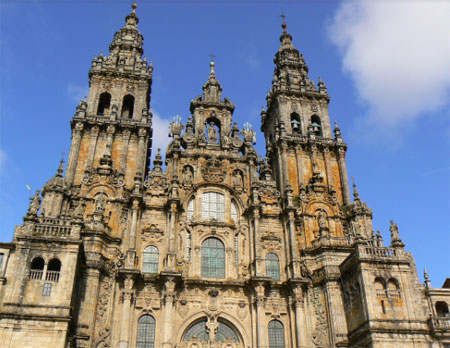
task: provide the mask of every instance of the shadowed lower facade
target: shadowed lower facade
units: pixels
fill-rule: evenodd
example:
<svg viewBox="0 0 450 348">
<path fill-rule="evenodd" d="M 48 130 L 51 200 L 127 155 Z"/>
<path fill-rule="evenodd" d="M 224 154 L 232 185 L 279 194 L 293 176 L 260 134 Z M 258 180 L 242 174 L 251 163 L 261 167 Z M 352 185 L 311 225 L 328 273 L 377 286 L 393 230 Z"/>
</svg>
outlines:
<svg viewBox="0 0 450 348">
<path fill-rule="evenodd" d="M 391 243 L 384 242 L 379 232 L 374 234 L 371 209 L 361 199 L 355 185 L 350 191 L 345 158 L 347 146 L 336 123 L 331 126 L 328 108 L 330 99 L 324 81 L 311 81 L 303 55 L 296 49 L 284 23 L 266 108 L 261 112 L 261 126 L 267 151 L 263 160 L 254 149 L 255 132 L 247 122 L 240 129 L 233 119 L 234 104 L 223 96 L 213 61 L 201 94 L 190 102 L 191 115 L 185 124 L 177 117 L 170 125 L 171 141 L 165 153 L 165 168 L 158 148 L 152 166 L 149 161 L 152 144 L 152 117 L 150 102 L 153 66 L 143 59 L 143 41 L 134 4 L 124 26 L 114 35 L 109 54 L 94 57 L 89 74 L 90 96 L 79 104 L 71 121 L 72 143 L 65 171 L 62 161 L 56 173 L 32 198 L 22 225 L 16 227 L 12 243 L 0 243 L 0 346 L 4 347 L 105 348 L 212 348 L 332 348 L 336 347 L 371 348 L 450 348 L 450 281 L 440 289 L 433 289 L 425 273 L 425 284 L 420 284 L 412 254 L 405 251 L 396 223 L 390 222 Z"/>
</svg>

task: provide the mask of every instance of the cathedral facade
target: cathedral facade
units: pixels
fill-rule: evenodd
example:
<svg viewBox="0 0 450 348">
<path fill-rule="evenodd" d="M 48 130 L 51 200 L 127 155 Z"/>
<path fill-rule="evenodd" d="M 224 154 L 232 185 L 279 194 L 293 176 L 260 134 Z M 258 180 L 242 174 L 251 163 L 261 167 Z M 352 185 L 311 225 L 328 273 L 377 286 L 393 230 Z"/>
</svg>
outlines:
<svg viewBox="0 0 450 348">
<path fill-rule="evenodd" d="M 254 147 L 255 132 L 247 122 L 241 130 L 233 119 L 234 104 L 223 95 L 213 61 L 201 95 L 190 102 L 191 115 L 185 124 L 177 117 L 170 125 L 171 141 L 165 153 L 165 167 L 159 148 L 151 165 L 149 161 L 153 134 L 150 101 L 153 68 L 143 57 L 143 39 L 138 27 L 135 4 L 123 27 L 114 35 L 109 54 L 94 57 L 89 74 L 90 96 L 79 104 L 71 121 L 72 143 L 65 171 L 62 161 L 56 173 L 32 198 L 22 225 L 16 227 L 12 243 L 0 243 L 0 347 L 109 348 L 320 348 L 348 347 L 359 348 L 450 348 L 450 280 L 440 289 L 433 289 L 425 274 L 425 284 L 420 284 L 412 254 L 405 251 L 396 223 L 390 221 L 391 242 L 387 243 L 372 228 L 372 211 L 360 198 L 355 185 L 350 191 L 345 158 L 347 146 L 336 123 L 332 127 L 328 111 L 329 98 L 324 81 L 312 82 L 303 55 L 296 49 L 284 23 L 266 108 L 261 113 L 261 127 L 266 143 L 266 158 L 260 158 Z"/>
</svg>

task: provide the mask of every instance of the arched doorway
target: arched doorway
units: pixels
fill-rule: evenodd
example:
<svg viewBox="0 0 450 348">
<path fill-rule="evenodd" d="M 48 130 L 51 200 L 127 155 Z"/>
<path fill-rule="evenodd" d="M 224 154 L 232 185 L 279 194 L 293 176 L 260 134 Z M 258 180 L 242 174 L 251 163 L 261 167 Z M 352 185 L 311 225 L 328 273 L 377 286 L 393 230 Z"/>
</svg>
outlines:
<svg viewBox="0 0 450 348">
<path fill-rule="evenodd" d="M 182 337 L 182 341 L 179 346 L 182 348 L 198 348 L 202 347 L 227 348 L 243 348 L 244 346 L 241 338 L 236 328 L 230 323 L 220 318 L 203 318 L 191 324 L 186 330 Z"/>
</svg>

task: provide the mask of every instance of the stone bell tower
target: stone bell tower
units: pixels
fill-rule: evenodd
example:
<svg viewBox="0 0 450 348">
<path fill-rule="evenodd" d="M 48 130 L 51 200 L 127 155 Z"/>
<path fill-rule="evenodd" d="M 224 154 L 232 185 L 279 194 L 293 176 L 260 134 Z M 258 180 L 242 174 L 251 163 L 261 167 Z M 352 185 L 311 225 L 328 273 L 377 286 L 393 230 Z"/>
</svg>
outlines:
<svg viewBox="0 0 450 348">
<path fill-rule="evenodd" d="M 152 79 L 152 68 L 143 57 L 143 37 L 137 27 L 138 21 L 135 10 L 137 5 L 133 4 L 133 10 L 125 19 L 125 25 L 116 33 L 109 48 L 110 52 L 109 57 L 101 54 L 93 59 L 91 68 L 89 72 L 89 83 L 90 89 L 88 99 L 80 102 L 75 115 L 71 123 L 72 131 L 72 144 L 67 167 L 66 180 L 67 185 L 79 185 L 91 175 L 95 174 L 96 168 L 103 166 L 110 166 L 116 179 L 124 183 L 126 188 L 131 188 L 134 184 L 135 177 L 142 181 L 147 171 L 150 152 L 152 130 L 151 125 L 151 114 L 149 110 L 150 95 Z"/>
<path fill-rule="evenodd" d="M 294 202 L 305 209 L 305 220 L 300 228 L 304 230 L 301 245 L 305 247 L 322 234 L 329 234 L 343 237 L 344 227 L 338 218 L 340 206 L 351 204 L 345 159 L 347 146 L 343 141 L 340 130 L 336 123 L 332 133 L 329 115 L 329 97 L 324 83 L 320 78 L 317 86 L 308 76 L 308 68 L 302 54 L 294 47 L 291 36 L 286 29 L 286 23 L 282 23 L 283 32 L 280 38 L 281 46 L 274 59 L 275 66 L 272 87 L 267 96 L 267 109 L 261 112 L 262 122 L 261 129 L 264 133 L 267 146 L 267 155 L 280 191 L 284 196 L 292 192 Z"/>
</svg>

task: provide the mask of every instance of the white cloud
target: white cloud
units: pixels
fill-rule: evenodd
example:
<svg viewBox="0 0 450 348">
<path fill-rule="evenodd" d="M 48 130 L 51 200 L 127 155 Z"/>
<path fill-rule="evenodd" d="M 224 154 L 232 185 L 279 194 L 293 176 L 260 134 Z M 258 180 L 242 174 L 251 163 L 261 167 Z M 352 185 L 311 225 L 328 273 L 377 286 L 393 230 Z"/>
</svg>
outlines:
<svg viewBox="0 0 450 348">
<path fill-rule="evenodd" d="M 67 88 L 67 92 L 69 99 L 77 103 L 84 99 L 85 96 L 88 96 L 89 92 L 89 88 L 87 87 L 83 87 L 72 84 L 70 84 Z"/>
<path fill-rule="evenodd" d="M 449 33 L 450 3 L 445 1 L 362 1 L 344 0 L 335 14 L 329 29 L 329 35 L 342 54 L 344 71 L 349 73 L 356 86 L 357 91 L 362 100 L 367 103 L 368 112 L 360 123 L 361 129 L 375 133 L 390 131 L 391 135 L 399 133 L 400 127 L 412 127 L 416 119 L 429 111 L 440 109 L 448 103 L 450 94 L 450 52 Z"/>
<path fill-rule="evenodd" d="M 163 118 L 156 112 L 152 111 L 153 116 L 152 121 L 153 132 L 152 151 L 152 159 L 156 154 L 158 148 L 161 148 L 161 152 L 164 158 L 165 151 L 171 139 L 168 137 L 169 131 L 169 125 L 171 121 Z"/>
</svg>

